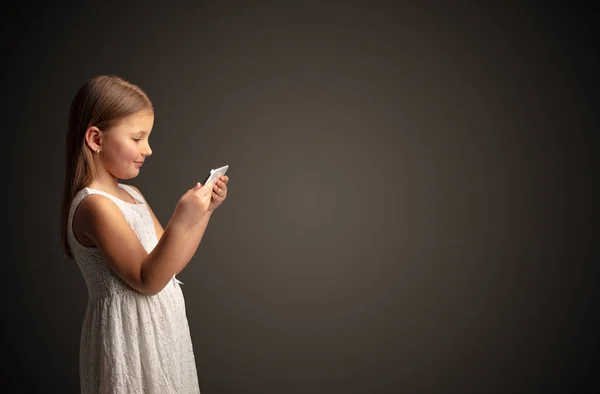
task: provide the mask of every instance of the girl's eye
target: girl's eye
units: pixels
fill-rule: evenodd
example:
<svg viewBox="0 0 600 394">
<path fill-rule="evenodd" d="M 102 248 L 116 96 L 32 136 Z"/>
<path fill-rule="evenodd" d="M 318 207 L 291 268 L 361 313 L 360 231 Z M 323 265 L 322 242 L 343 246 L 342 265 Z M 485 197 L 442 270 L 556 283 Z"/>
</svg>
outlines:
<svg viewBox="0 0 600 394">
<path fill-rule="evenodd" d="M 140 138 L 134 138 L 135 141 L 138 142 L 142 139 Z"/>
</svg>

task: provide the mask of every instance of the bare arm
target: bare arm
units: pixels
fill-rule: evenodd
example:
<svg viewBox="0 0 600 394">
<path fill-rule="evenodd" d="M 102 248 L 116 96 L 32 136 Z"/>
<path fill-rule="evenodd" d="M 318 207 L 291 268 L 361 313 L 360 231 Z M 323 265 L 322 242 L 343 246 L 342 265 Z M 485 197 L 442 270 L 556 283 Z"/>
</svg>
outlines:
<svg viewBox="0 0 600 394">
<path fill-rule="evenodd" d="M 144 249 L 133 230 L 126 221 L 117 205 L 106 197 L 99 195 L 90 195 L 82 201 L 76 212 L 74 226 L 79 226 L 82 233 L 94 243 L 115 273 L 134 289 L 144 294 L 151 295 L 158 294 L 171 279 L 176 272 L 180 272 L 189 262 L 196 250 L 204 233 L 210 214 L 206 213 L 198 223 L 191 227 L 180 221 L 171 220 L 162 233 L 157 245 L 149 254 Z M 203 231 L 193 231 L 197 227 Z M 202 221 L 206 223 L 201 226 Z"/>
<path fill-rule="evenodd" d="M 189 231 L 189 235 L 190 240 L 185 244 L 183 253 L 184 257 L 183 261 L 189 262 L 196 252 L 203 237 L 208 224 L 212 215 L 212 212 L 208 212 L 201 221 L 190 230 Z M 185 264 L 177 268 L 177 274 L 183 270 L 187 264 L 186 262 Z"/>
<path fill-rule="evenodd" d="M 202 221 L 195 226 L 190 231 L 191 241 L 185 243 L 184 258 L 184 260 L 189 262 L 196 252 L 203 237 L 213 211 L 209 211 L 205 216 Z M 129 185 L 143 197 L 147 207 L 153 220 L 157 238 L 159 242 L 164 232 L 164 229 L 145 198 L 137 187 Z M 185 264 L 177 269 L 175 273 L 178 274 L 185 268 Z"/>
</svg>

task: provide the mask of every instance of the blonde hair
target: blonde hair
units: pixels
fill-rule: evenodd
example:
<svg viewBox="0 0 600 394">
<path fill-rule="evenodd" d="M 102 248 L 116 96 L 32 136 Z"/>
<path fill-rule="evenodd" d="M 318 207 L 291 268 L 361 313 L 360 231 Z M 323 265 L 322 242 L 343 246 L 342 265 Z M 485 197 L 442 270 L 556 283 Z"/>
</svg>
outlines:
<svg viewBox="0 0 600 394">
<path fill-rule="evenodd" d="M 85 140 L 85 133 L 88 128 L 94 126 L 101 130 L 108 131 L 118 123 L 122 118 L 136 113 L 143 110 L 154 110 L 152 103 L 146 93 L 140 88 L 115 75 L 100 75 L 92 78 L 83 84 L 76 93 L 71 104 L 68 121 L 68 126 L 66 138 L 66 161 L 61 219 L 61 231 L 63 251 L 67 257 L 73 258 L 72 252 L 67 239 L 69 210 L 74 196 L 81 190 L 90 185 L 95 178 L 96 174 L 91 150 L 87 146 Z"/>
</svg>

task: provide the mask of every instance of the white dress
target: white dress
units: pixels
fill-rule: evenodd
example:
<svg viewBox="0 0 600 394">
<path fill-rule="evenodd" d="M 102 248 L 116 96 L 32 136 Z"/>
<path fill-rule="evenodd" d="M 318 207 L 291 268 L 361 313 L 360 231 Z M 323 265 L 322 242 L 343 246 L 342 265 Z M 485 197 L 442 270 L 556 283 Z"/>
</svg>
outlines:
<svg viewBox="0 0 600 394">
<path fill-rule="evenodd" d="M 101 194 L 115 202 L 138 237 L 145 250 L 150 253 L 158 243 L 152 218 L 142 196 L 129 186 L 118 184 L 139 203 L 129 203 L 107 193 L 89 188 L 82 189 L 73 199 L 69 214 L 68 227 L 68 241 L 86 283 L 89 297 L 82 327 L 79 357 L 81 393 L 170 393 L 200 393 L 193 350 L 183 295 L 179 282 L 175 277 L 156 295 L 150 296 L 137 292 L 116 275 L 104 260 L 97 248 L 82 245 L 75 239 L 72 229 L 72 219 L 78 204 L 89 194 Z"/>
</svg>

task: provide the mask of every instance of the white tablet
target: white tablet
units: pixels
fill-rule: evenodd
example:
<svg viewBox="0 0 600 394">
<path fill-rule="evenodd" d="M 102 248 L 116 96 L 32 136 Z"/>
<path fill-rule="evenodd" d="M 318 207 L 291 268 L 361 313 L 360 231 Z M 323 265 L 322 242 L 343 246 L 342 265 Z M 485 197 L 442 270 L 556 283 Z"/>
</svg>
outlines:
<svg viewBox="0 0 600 394">
<path fill-rule="evenodd" d="M 226 173 L 228 169 L 228 165 L 215 169 L 211 169 L 211 170 L 202 184 L 203 185 L 210 181 L 215 182 L 222 176 Z"/>
</svg>

